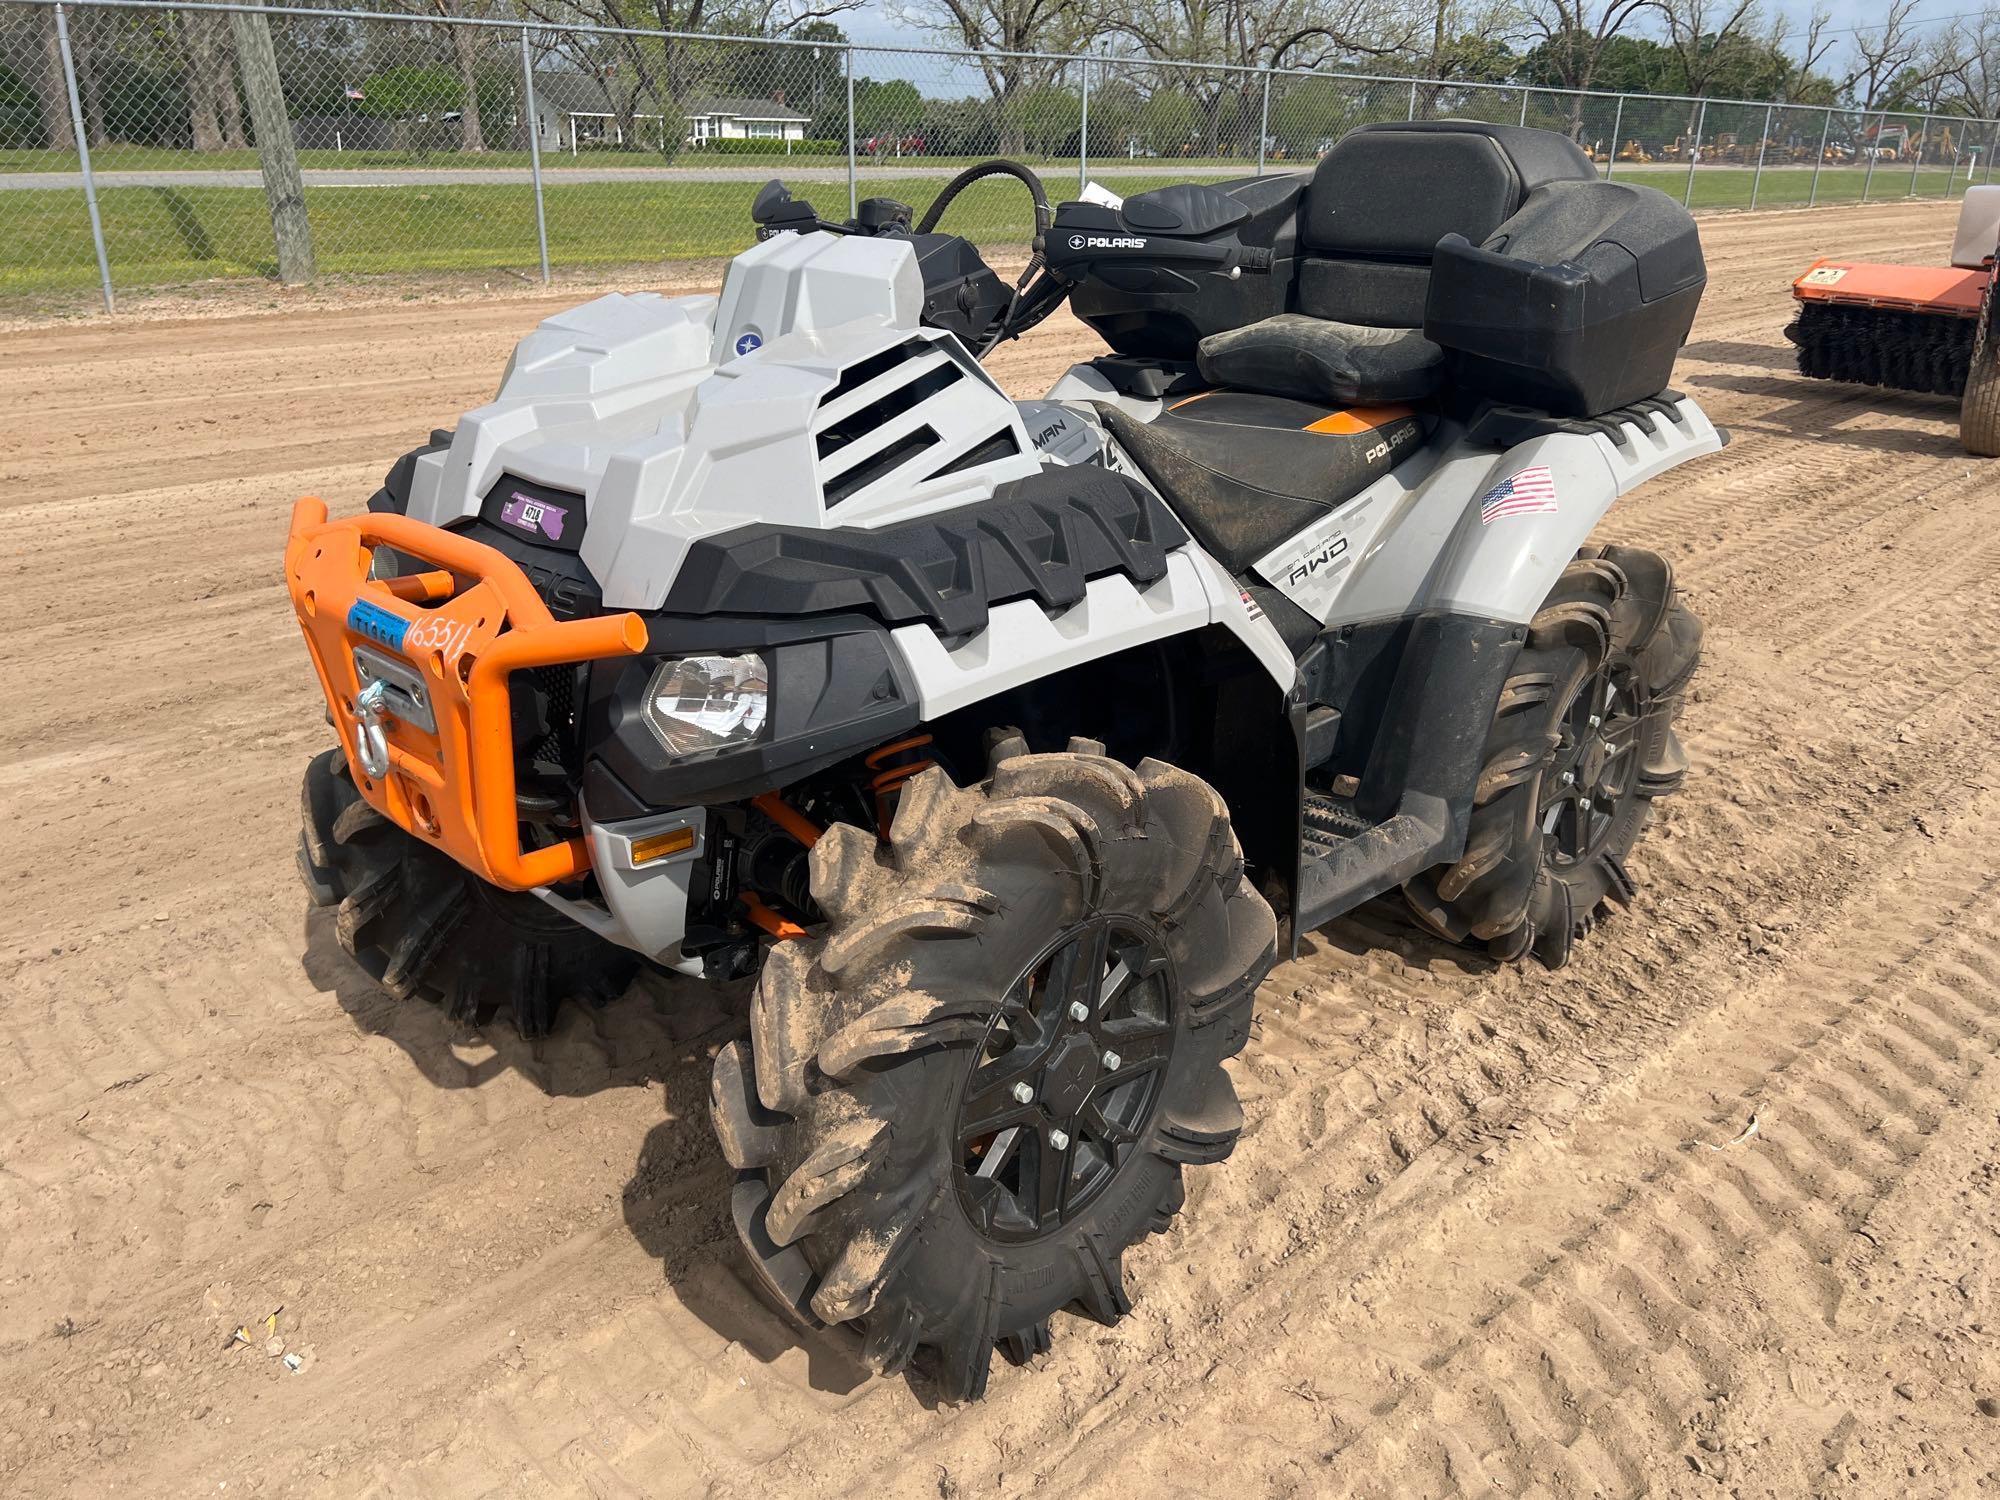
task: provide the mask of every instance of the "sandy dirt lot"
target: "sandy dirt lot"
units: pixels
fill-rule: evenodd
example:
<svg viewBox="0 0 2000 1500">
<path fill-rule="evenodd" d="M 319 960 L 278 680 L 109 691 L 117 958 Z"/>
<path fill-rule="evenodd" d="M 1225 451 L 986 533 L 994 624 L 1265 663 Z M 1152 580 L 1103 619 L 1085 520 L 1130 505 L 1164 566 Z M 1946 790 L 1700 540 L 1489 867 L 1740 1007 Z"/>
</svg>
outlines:
<svg viewBox="0 0 2000 1500">
<path fill-rule="evenodd" d="M 1501 970 L 1424 938 L 1384 905 L 1321 932 L 1262 989 L 1258 1032 L 1237 1071 L 1251 1127 L 1230 1163 L 1191 1174 L 1185 1214 L 1127 1258 L 1137 1310 L 1117 1329 L 1059 1318 L 1052 1354 L 996 1372 L 983 1405 L 948 1408 L 918 1381 L 864 1379 L 836 1337 L 801 1343 L 745 1287 L 725 1217 L 727 1174 L 705 1119 L 709 1057 L 739 1028 L 743 994 L 653 979 L 602 1015 L 575 1014 L 539 1052 L 388 1001 L 344 958 L 292 872 L 299 771 L 330 736 L 276 576 L 288 504 L 302 490 L 357 508 L 392 457 L 490 392 L 512 341 L 554 303 L 526 297 L 0 334 L 0 651 L 7 687 L 0 756 L 0 1492 L 10 1496 L 374 1495 L 387 1496 L 1958 1495 L 2000 1486 L 2000 968 L 2000 468 L 1964 458 L 1943 403 L 1805 385 L 1788 371 L 1786 283 L 1817 252 L 1940 262 L 1954 211 L 1932 204 L 1709 221 L 1712 286 L 1679 380 L 1736 434 L 1728 451 L 1655 482 L 1614 512 L 1607 532 L 1672 555 L 1710 633 L 1684 727 L 1695 770 L 1634 861 L 1642 893 L 1565 971 Z M 1073 323 L 995 361 L 1015 390 L 1036 391 L 1087 345 Z"/>
</svg>

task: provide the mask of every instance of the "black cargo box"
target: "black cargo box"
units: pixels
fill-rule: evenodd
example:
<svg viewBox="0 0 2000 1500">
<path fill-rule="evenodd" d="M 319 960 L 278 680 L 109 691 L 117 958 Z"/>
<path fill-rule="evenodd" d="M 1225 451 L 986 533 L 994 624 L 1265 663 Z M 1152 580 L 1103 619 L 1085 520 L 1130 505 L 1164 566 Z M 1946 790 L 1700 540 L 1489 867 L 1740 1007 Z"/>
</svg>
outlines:
<svg viewBox="0 0 2000 1500">
<path fill-rule="evenodd" d="M 1607 181 L 1564 181 L 1537 187 L 1513 216 L 1477 247 L 1458 235 L 1445 235 L 1434 251 L 1424 324 L 1425 335 L 1447 351 L 1456 384 L 1506 402 L 1578 416 L 1599 414 L 1657 393 L 1667 385 L 1705 285 L 1705 266 L 1694 221 L 1677 202 L 1652 188 Z"/>
</svg>

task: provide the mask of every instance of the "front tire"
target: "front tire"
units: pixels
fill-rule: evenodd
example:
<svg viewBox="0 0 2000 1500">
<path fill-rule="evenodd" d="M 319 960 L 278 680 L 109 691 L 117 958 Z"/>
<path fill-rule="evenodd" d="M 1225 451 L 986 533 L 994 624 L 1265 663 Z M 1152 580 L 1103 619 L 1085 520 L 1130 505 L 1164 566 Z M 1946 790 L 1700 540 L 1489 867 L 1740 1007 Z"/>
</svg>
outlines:
<svg viewBox="0 0 2000 1500">
<path fill-rule="evenodd" d="M 1550 968 L 1562 967 L 1606 901 L 1625 905 L 1635 890 L 1624 863 L 1644 826 L 1653 800 L 1679 789 L 1688 763 L 1672 726 L 1701 653 L 1702 625 L 1678 596 L 1668 561 L 1649 550 L 1587 547 L 1568 565 L 1530 624 L 1525 642 L 1500 696 L 1485 748 L 1464 853 L 1456 862 L 1424 872 L 1403 887 L 1407 902 L 1424 925 L 1452 942 L 1482 945 L 1503 962 L 1532 954 Z"/>
<path fill-rule="evenodd" d="M 823 935 L 773 946 L 754 997 L 749 1038 L 726 1046 L 715 1062 L 711 1107 L 724 1155 L 740 1172 L 733 1210 L 751 1264 L 771 1294 L 805 1321 L 857 1324 L 868 1364 L 886 1374 L 924 1351 L 947 1400 L 980 1396 L 995 1346 L 1019 1362 L 1047 1347 L 1051 1314 L 1068 1307 L 1109 1325 L 1129 1310 L 1120 1257 L 1135 1240 L 1165 1226 L 1182 1202 L 1182 1167 L 1228 1156 L 1243 1120 L 1224 1062 L 1246 1043 L 1255 988 L 1275 957 L 1275 919 L 1248 881 L 1223 803 L 1203 781 L 1154 760 L 1131 770 L 1080 740 L 1065 754 L 1000 753 L 988 783 L 962 790 L 933 768 L 904 790 L 885 846 L 859 827 L 832 826 L 812 850 L 812 894 L 829 919 Z"/>
<path fill-rule="evenodd" d="M 342 947 L 377 983 L 398 999 L 422 998 L 442 1005 L 454 1019 L 481 1026 L 504 1013 L 524 1040 L 549 1033 L 562 1003 L 574 998 L 599 1007 L 622 993 L 639 968 L 638 955 L 598 937 L 530 894 L 499 890 L 389 821 L 362 797 L 349 774 L 343 750 L 335 748 L 309 762 L 302 792 L 303 825 L 297 859 L 309 895 L 316 905 L 336 908 L 336 932 Z"/>
</svg>

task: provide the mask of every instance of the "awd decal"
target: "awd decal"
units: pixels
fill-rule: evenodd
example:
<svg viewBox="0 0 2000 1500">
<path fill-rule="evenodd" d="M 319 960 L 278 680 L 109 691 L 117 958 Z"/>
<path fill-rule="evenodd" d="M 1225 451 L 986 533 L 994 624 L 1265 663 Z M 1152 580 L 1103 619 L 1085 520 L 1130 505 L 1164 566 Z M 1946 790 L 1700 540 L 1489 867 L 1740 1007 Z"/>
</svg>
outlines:
<svg viewBox="0 0 2000 1500">
<path fill-rule="evenodd" d="M 1329 568 L 1346 555 L 1348 543 L 1344 535 L 1336 535 L 1319 543 L 1297 557 L 1285 571 L 1285 575 L 1278 584 L 1289 590 L 1309 581 L 1324 568 Z"/>
<path fill-rule="evenodd" d="M 1547 466 L 1536 466 L 1519 471 L 1492 487 L 1480 500 L 1481 525 L 1489 525 L 1497 520 L 1517 515 L 1555 513 L 1559 510 L 1553 475 Z"/>
<path fill-rule="evenodd" d="M 1350 508 L 1337 520 L 1325 520 L 1292 538 L 1253 564 L 1255 572 L 1310 615 L 1323 620 L 1329 614 L 1354 562 L 1356 541 L 1352 539 L 1368 507 Z"/>
</svg>

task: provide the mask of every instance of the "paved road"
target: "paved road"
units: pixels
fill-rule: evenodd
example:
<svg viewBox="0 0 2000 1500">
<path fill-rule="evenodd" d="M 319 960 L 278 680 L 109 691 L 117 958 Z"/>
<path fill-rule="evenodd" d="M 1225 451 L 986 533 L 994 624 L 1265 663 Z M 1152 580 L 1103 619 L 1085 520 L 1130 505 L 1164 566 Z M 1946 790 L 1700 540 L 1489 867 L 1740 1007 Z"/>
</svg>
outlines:
<svg viewBox="0 0 2000 1500">
<path fill-rule="evenodd" d="M 575 168 L 547 165 L 544 178 L 553 183 L 687 182 L 759 184 L 777 175 L 794 182 L 846 182 L 846 165 L 793 166 L 774 162 L 739 168 Z M 525 169 L 437 169 L 307 170 L 303 174 L 307 187 L 363 188 L 524 183 L 529 179 Z M 94 176 L 98 187 L 186 188 L 191 187 L 261 187 L 261 174 L 253 170 L 98 171 Z M 1204 176 L 1223 177 L 1254 171 L 1250 164 L 1241 168 L 1189 167 L 1170 162 L 1132 162 L 1109 160 L 1094 164 L 1093 170 L 1104 174 L 1179 179 Z M 0 191 L 81 189 L 81 173 L 0 173 Z M 957 165 L 863 164 L 859 171 L 871 179 L 906 177 L 936 179 L 959 170 Z M 1056 163 L 1042 173 L 1052 184 L 1073 180 L 1074 168 Z"/>
</svg>

